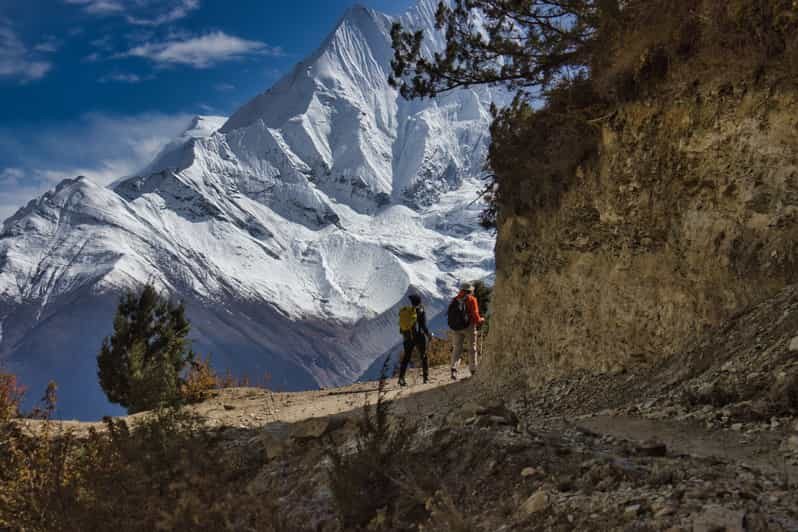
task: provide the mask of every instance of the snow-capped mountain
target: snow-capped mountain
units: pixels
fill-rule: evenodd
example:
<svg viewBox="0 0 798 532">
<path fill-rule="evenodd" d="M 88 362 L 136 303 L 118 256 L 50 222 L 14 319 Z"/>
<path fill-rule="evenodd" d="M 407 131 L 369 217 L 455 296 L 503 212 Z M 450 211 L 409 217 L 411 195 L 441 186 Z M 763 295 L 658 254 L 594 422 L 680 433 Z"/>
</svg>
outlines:
<svg viewBox="0 0 798 532">
<path fill-rule="evenodd" d="M 110 333 L 119 293 L 150 281 L 186 303 L 196 351 L 211 354 L 214 365 L 257 378 L 268 371 L 273 386 L 292 390 L 354 381 L 376 358 L 397 343 L 396 310 L 411 289 L 425 295 L 431 315 L 439 312 L 458 281 L 489 276 L 494 268 L 492 235 L 479 228 L 477 197 L 487 149 L 490 101 L 504 98 L 488 90 L 459 90 L 434 100 L 406 102 L 388 85 L 391 17 L 360 7 L 351 8 L 317 51 L 266 92 L 254 98 L 225 121 L 219 117 L 197 117 L 182 136 L 167 145 L 141 174 L 103 188 L 82 177 L 66 180 L 4 221 L 0 235 L 0 359 L 11 365 L 35 391 L 54 378 L 61 386 L 61 415 L 88 418 L 114 412 L 97 385 L 96 358 L 102 338 Z M 406 27 L 433 29 L 436 0 L 423 0 L 400 18 Z M 429 45 L 441 46 L 439 35 Z"/>
</svg>

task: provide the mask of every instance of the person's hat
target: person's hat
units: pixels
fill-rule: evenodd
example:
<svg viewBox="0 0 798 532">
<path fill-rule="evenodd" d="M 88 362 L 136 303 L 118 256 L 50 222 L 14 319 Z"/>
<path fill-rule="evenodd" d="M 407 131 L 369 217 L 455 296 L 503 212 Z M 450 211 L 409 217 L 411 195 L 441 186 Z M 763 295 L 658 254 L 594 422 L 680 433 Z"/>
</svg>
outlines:
<svg viewBox="0 0 798 532">
<path fill-rule="evenodd" d="M 410 302 L 414 305 L 419 305 L 421 302 L 421 298 L 419 294 L 410 294 L 409 297 Z"/>
<path fill-rule="evenodd" d="M 472 284 L 467 282 L 465 282 L 461 284 L 460 289 L 462 291 L 469 292 L 473 292 L 474 288 Z"/>
</svg>

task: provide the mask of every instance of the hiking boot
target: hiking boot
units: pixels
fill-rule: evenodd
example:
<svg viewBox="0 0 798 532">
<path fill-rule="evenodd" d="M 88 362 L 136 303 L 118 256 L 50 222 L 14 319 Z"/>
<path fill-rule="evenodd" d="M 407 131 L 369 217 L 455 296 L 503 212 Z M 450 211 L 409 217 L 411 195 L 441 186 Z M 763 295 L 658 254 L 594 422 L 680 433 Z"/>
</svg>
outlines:
<svg viewBox="0 0 798 532">
<path fill-rule="evenodd" d="M 456 368 L 452 368 L 451 371 L 451 379 L 453 380 L 457 380 L 457 370 Z"/>
<path fill-rule="evenodd" d="M 400 378 L 398 382 L 399 386 L 403 387 L 407 386 L 407 384 L 404 378 Z"/>
<path fill-rule="evenodd" d="M 428 376 L 424 376 L 423 379 L 423 384 L 428 384 L 429 382 L 429 380 Z"/>
</svg>

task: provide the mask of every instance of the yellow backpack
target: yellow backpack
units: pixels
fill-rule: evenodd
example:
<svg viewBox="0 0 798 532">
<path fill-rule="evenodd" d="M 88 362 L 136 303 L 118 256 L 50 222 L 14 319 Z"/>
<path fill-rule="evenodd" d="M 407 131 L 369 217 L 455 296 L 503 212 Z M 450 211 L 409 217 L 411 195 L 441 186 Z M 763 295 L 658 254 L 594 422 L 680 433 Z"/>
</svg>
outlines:
<svg viewBox="0 0 798 532">
<path fill-rule="evenodd" d="M 400 332 L 410 332 L 416 324 L 417 320 L 417 316 L 415 307 L 411 306 L 406 306 L 401 308 L 399 312 L 399 324 Z"/>
</svg>

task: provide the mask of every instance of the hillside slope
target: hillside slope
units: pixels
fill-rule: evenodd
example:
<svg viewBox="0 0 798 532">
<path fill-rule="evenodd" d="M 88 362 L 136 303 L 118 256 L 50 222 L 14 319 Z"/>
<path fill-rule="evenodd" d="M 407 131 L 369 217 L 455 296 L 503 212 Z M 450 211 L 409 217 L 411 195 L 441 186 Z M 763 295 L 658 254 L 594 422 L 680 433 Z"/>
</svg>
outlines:
<svg viewBox="0 0 798 532">
<path fill-rule="evenodd" d="M 492 349 L 510 368 L 525 367 L 531 377 L 561 374 L 575 369 L 606 370 L 640 361 L 655 362 L 664 355 L 680 352 L 691 339 L 742 309 L 798 280 L 798 132 L 795 126 L 798 92 L 791 83 L 779 83 L 775 75 L 756 80 L 722 68 L 701 73 L 695 65 L 678 68 L 648 96 L 615 106 L 594 127 L 600 129 L 597 156 L 579 167 L 555 208 L 509 214 L 499 226 L 496 256 L 497 264 Z"/>
</svg>

